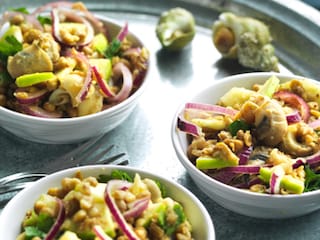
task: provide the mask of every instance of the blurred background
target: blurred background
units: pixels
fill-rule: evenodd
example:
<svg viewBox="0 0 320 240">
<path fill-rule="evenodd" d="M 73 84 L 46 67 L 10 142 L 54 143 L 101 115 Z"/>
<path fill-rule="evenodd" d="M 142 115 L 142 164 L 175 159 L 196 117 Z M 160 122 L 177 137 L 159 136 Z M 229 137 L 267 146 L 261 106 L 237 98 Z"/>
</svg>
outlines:
<svg viewBox="0 0 320 240">
<path fill-rule="evenodd" d="M 320 0 L 303 0 L 304 2 L 318 9 L 320 9 Z"/>
</svg>

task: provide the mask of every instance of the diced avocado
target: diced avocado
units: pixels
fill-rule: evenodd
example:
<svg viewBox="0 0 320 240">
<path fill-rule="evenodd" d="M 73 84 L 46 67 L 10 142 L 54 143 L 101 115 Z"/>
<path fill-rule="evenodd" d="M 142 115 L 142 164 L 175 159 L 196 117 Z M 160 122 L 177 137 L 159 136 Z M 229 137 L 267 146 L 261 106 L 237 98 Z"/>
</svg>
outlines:
<svg viewBox="0 0 320 240">
<path fill-rule="evenodd" d="M 98 59 L 89 59 L 91 66 L 95 66 L 100 74 L 102 78 L 103 79 L 107 82 L 108 82 L 111 76 L 112 72 L 112 64 L 110 59 L 100 58 L 96 58 Z"/>
<path fill-rule="evenodd" d="M 105 35 L 101 33 L 100 33 L 96 35 L 95 35 L 92 42 L 92 46 L 94 50 L 96 50 L 101 53 L 104 53 L 108 47 L 108 41 Z"/>
</svg>

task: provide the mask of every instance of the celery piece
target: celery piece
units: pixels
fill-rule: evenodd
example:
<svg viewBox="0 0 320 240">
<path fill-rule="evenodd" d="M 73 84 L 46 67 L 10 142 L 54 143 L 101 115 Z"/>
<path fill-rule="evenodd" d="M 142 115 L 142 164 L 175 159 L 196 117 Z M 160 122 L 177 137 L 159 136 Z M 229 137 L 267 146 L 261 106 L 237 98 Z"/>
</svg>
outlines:
<svg viewBox="0 0 320 240">
<path fill-rule="evenodd" d="M 273 75 L 265 82 L 259 90 L 258 93 L 263 94 L 261 95 L 267 96 L 271 98 L 275 92 L 276 92 L 279 87 L 280 81 L 277 77 Z"/>
<path fill-rule="evenodd" d="M 284 188 L 287 191 L 291 193 L 299 194 L 303 192 L 304 190 L 304 182 L 300 180 L 296 179 L 289 175 L 284 175 L 281 180 L 280 185 L 280 187 Z M 272 173 L 273 172 L 272 169 L 263 167 L 261 169 L 260 167 L 259 177 L 261 180 L 267 183 L 269 183 Z"/>
<path fill-rule="evenodd" d="M 54 73 L 50 72 L 40 72 L 42 73 L 37 73 L 25 74 L 16 78 L 16 85 L 19 87 L 26 87 L 30 86 L 53 79 L 55 77 Z"/>
<path fill-rule="evenodd" d="M 238 164 L 237 162 L 225 160 L 220 158 L 210 157 L 205 156 L 203 157 L 198 157 L 196 160 L 196 167 L 199 169 L 217 169 L 234 166 L 237 166 Z"/>
<path fill-rule="evenodd" d="M 110 77 L 111 79 L 112 71 L 112 64 L 111 59 L 101 58 L 96 58 L 94 59 L 89 59 L 89 62 L 91 66 L 95 66 L 96 67 L 98 71 L 101 76 L 101 78 L 107 82 L 109 82 Z"/>
</svg>

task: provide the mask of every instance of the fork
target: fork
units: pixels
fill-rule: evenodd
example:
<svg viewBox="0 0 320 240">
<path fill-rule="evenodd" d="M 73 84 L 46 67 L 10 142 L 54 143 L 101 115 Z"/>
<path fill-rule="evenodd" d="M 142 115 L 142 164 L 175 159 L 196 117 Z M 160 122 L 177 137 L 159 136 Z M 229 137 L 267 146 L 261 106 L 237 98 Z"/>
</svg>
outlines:
<svg viewBox="0 0 320 240">
<path fill-rule="evenodd" d="M 28 184 L 33 183 L 29 181 L 27 182 L 20 182 L 23 180 L 33 179 L 34 180 L 46 176 L 46 175 L 56 171 L 71 167 L 74 167 L 82 165 L 103 164 L 111 163 L 119 165 L 126 165 L 130 162 L 127 159 L 123 160 L 120 159 L 127 154 L 121 153 L 105 158 L 102 161 L 101 158 L 110 151 L 116 145 L 111 145 L 99 152 L 98 151 L 103 142 L 104 141 L 100 141 L 97 145 L 96 143 L 104 136 L 99 137 L 95 138 L 88 141 L 67 153 L 53 160 L 45 166 L 37 169 L 33 172 L 21 172 L 8 175 L 0 179 L 0 194 L 22 189 Z M 84 163 L 83 160 L 91 160 L 88 162 Z"/>
</svg>

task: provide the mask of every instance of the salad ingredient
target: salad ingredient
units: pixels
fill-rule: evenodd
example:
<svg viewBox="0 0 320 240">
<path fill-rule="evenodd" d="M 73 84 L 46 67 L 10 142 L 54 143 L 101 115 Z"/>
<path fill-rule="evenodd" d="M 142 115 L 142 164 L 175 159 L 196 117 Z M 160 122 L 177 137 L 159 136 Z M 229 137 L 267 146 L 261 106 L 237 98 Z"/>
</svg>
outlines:
<svg viewBox="0 0 320 240">
<path fill-rule="evenodd" d="M 180 50 L 190 43 L 193 39 L 195 34 L 195 20 L 191 12 L 185 9 L 178 7 L 176 7 L 162 13 L 157 24 L 156 29 L 156 34 L 160 42 L 164 48 L 171 50 Z"/>
<path fill-rule="evenodd" d="M 130 34 L 127 23 L 120 29 L 117 35 L 109 36 L 108 24 L 97 18 L 90 12 L 82 2 L 51 2 L 39 7 L 30 13 L 24 8 L 9 11 L 3 14 L 0 24 L 0 83 L 5 95 L 1 105 L 12 110 L 26 114 L 45 118 L 53 116 L 62 118 L 77 117 L 96 113 L 120 103 L 129 97 L 141 86 L 147 70 L 149 54 L 148 50 L 142 46 L 132 38 L 127 36 Z M 31 93 L 39 92 L 33 97 Z"/>
<path fill-rule="evenodd" d="M 279 72 L 278 65 L 278 59 L 275 55 L 273 45 L 271 44 L 272 38 L 268 28 L 264 23 L 254 18 L 238 16 L 230 12 L 225 12 L 220 14 L 219 19 L 213 23 L 212 31 L 213 30 L 212 34 L 213 42 L 218 51 L 222 54 L 223 57 L 237 59 L 241 65 L 258 70 L 265 71 L 272 71 Z"/>
<path fill-rule="evenodd" d="M 177 126 L 179 130 L 187 133 L 190 141 L 187 151 L 187 156 L 194 165 L 209 176 L 228 185 L 260 193 L 279 194 L 300 194 L 320 186 L 317 181 L 319 173 L 320 160 L 319 156 L 320 150 L 320 140 L 318 131 L 315 127 L 320 118 L 320 109 L 314 95 L 310 95 L 306 91 L 316 92 L 311 86 L 318 90 L 317 84 L 309 81 L 307 85 L 304 80 L 293 79 L 283 83 L 273 75 L 262 84 L 255 84 L 249 89 L 234 87 L 224 94 L 217 102 L 212 104 L 194 103 L 187 103 L 177 119 Z M 203 124 L 213 120 L 220 120 L 225 125 L 209 124 Z M 305 84 L 308 88 L 303 88 Z"/>
<path fill-rule="evenodd" d="M 84 178 L 80 172 L 76 172 L 75 176 L 62 179 L 60 186 L 50 188 L 47 193 L 42 194 L 31 209 L 26 214 L 22 224 L 22 231 L 17 239 L 24 240 L 37 237 L 40 239 L 85 239 L 89 240 L 98 239 L 165 239 L 187 239 L 192 240 L 190 223 L 186 217 L 182 205 L 169 197 L 163 195 L 157 181 L 147 178 L 142 179 L 138 173 L 132 176 L 125 172 L 120 170 L 115 170 L 109 175 L 100 175 L 98 178 L 90 176 Z"/>
</svg>

